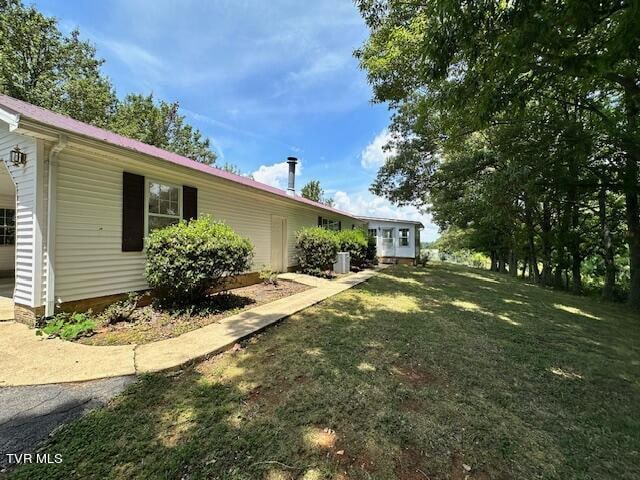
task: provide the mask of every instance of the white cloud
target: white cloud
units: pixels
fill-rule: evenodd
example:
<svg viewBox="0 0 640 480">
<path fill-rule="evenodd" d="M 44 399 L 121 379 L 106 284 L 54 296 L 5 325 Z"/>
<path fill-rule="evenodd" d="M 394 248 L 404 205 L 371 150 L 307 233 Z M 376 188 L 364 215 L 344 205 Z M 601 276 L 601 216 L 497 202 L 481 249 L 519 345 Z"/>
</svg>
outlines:
<svg viewBox="0 0 640 480">
<path fill-rule="evenodd" d="M 387 199 L 374 195 L 369 192 L 359 192 L 350 194 L 343 191 L 337 191 L 333 196 L 336 208 L 356 215 L 409 220 L 421 221 L 425 227 L 421 235 L 421 240 L 426 241 L 430 241 L 435 240 L 438 236 L 438 227 L 432 223 L 430 215 L 424 213 L 414 206 L 405 206 L 399 207 L 394 205 Z"/>
<path fill-rule="evenodd" d="M 388 150 L 383 149 L 392 138 L 391 134 L 386 128 L 379 133 L 369 145 L 368 144 L 361 153 L 361 165 L 367 169 L 376 169 L 382 166 L 388 158 L 394 156 L 396 152 L 395 148 Z"/>
<path fill-rule="evenodd" d="M 286 189 L 288 181 L 288 166 L 287 161 L 270 165 L 261 165 L 257 170 L 252 173 L 254 179 L 259 182 L 281 189 Z M 296 177 L 301 174 L 302 166 L 301 162 L 299 161 L 296 167 Z"/>
</svg>

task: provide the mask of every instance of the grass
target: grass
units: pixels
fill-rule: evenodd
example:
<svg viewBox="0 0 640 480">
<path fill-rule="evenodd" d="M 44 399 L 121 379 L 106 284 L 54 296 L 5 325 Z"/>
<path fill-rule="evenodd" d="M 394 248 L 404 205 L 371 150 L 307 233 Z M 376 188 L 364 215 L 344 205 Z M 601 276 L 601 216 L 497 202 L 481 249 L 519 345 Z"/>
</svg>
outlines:
<svg viewBox="0 0 640 480">
<path fill-rule="evenodd" d="M 111 403 L 57 432 L 42 450 L 63 455 L 62 465 L 26 465 L 11 473 L 15 479 L 121 478 L 234 479 L 370 479 L 640 479 L 640 315 L 621 305 L 612 305 L 524 284 L 507 276 L 445 264 L 431 264 L 425 269 L 396 267 L 347 292 L 292 317 L 249 342 L 242 351 L 222 355 L 176 373 L 148 375 Z"/>
</svg>

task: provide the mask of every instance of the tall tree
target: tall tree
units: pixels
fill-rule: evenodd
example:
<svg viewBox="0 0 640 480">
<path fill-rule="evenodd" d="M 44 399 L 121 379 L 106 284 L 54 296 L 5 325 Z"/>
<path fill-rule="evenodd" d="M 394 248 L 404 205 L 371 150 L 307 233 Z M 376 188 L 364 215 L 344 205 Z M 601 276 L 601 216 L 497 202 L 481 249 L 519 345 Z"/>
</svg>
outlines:
<svg viewBox="0 0 640 480">
<path fill-rule="evenodd" d="M 177 153 L 207 164 L 214 164 L 216 156 L 210 147 L 210 141 L 203 137 L 201 132 L 186 122 L 184 116 L 180 115 L 177 102 L 155 102 L 152 95 L 127 95 L 121 102 L 117 98 L 109 79 L 100 72 L 104 61 L 96 56 L 96 48 L 90 43 L 80 39 L 79 31 L 75 29 L 68 36 L 62 33 L 55 18 L 45 16 L 33 6 L 24 6 L 20 0 L 0 0 L 0 92 L 98 126 L 112 129 L 124 135 Z"/>
<path fill-rule="evenodd" d="M 117 104 L 115 110 L 108 123 L 110 129 L 125 136 L 169 150 L 206 164 L 213 164 L 217 156 L 211 151 L 209 140 L 202 137 L 201 133 L 185 122 L 185 117 L 179 114 L 179 107 L 177 102 L 155 101 L 152 94 L 146 96 L 137 94 L 130 94 Z"/>
<path fill-rule="evenodd" d="M 308 199 L 330 206 L 334 203 L 332 198 L 328 198 L 324 196 L 324 191 L 321 187 L 319 180 L 312 180 L 302 187 L 301 192 L 301 196 Z"/>
<path fill-rule="evenodd" d="M 0 8 L 0 91 L 13 97 L 101 126 L 105 125 L 116 100 L 110 81 L 99 72 L 104 60 L 96 58 L 95 48 L 88 42 L 80 40 L 78 30 L 73 30 L 67 37 L 60 32 L 55 18 L 45 16 L 32 7 L 24 7 L 19 0 L 1 0 Z"/>
<path fill-rule="evenodd" d="M 392 129 L 396 134 L 397 157 L 385 164 L 372 188 L 392 198 L 424 204 L 433 190 L 434 172 L 440 168 L 440 159 L 446 157 L 473 132 L 488 132 L 504 126 L 508 144 L 527 136 L 528 156 L 535 157 L 535 149 L 546 153 L 550 163 L 542 168 L 532 191 L 524 191 L 524 223 L 528 225 L 529 255 L 533 255 L 539 241 L 543 240 L 544 263 L 552 255 L 559 273 L 571 270 L 574 289 L 581 289 L 581 265 L 588 247 L 584 231 L 586 205 L 595 199 L 598 183 L 589 172 L 598 141 L 611 145 L 617 154 L 610 156 L 611 168 L 605 182 L 607 192 L 625 195 L 627 241 L 631 270 L 629 303 L 640 305 L 640 228 L 638 198 L 640 151 L 640 3 L 636 0 L 613 0 L 599 3 L 579 0 L 517 2 L 474 0 L 465 3 L 451 0 L 359 0 L 358 5 L 371 30 L 370 38 L 357 53 L 373 87 L 375 100 L 389 103 L 395 112 Z M 501 148 L 498 158 L 517 162 L 520 168 L 532 168 L 525 157 Z M 550 132 L 552 141 L 542 141 L 533 134 L 541 127 Z M 534 118 L 525 118 L 531 108 L 538 112 Z M 407 193 L 417 186 L 417 193 Z M 549 173 L 559 174 L 555 180 Z"/>
</svg>

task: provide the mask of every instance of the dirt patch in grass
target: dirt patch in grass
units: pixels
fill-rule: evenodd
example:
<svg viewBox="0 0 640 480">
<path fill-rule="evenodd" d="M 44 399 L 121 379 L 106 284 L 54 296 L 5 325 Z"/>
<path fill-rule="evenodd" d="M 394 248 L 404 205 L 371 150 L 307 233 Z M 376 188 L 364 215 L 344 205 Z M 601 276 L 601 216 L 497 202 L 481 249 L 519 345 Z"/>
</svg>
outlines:
<svg viewBox="0 0 640 480">
<path fill-rule="evenodd" d="M 392 370 L 399 377 L 402 382 L 411 386 L 417 388 L 431 384 L 438 383 L 439 379 L 430 371 L 418 365 L 395 365 Z"/>
<path fill-rule="evenodd" d="M 432 478 L 424 471 L 423 462 L 423 457 L 420 451 L 414 448 L 407 448 L 402 450 L 396 462 L 395 469 L 395 473 L 398 480 L 424 480 Z"/>
<path fill-rule="evenodd" d="M 128 322 L 122 322 L 111 325 L 103 324 L 98 326 L 94 335 L 79 339 L 80 343 L 91 345 L 110 345 L 143 344 L 174 337 L 219 321 L 226 317 L 239 313 L 244 310 L 268 303 L 307 290 L 312 287 L 289 281 L 280 281 L 277 286 L 267 285 L 262 283 L 230 290 L 229 292 L 212 295 L 207 304 L 207 311 L 200 313 L 183 313 L 177 314 L 161 310 L 151 305 L 139 308 L 132 316 L 135 320 Z"/>
</svg>

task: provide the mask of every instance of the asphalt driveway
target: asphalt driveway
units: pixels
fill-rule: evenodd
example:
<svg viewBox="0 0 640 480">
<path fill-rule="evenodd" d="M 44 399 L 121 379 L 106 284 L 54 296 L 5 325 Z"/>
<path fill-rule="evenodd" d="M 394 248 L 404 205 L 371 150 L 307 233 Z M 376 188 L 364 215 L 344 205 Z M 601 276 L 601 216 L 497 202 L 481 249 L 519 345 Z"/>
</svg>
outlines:
<svg viewBox="0 0 640 480">
<path fill-rule="evenodd" d="M 105 404 L 112 398 L 122 392 L 127 386 L 135 381 L 135 376 L 125 376 L 80 383 L 53 384 L 18 387 L 4 387 L 0 389 L 0 471 L 15 463 L 16 455 L 33 452 L 42 441 L 55 429 L 61 425 L 77 418 L 88 411 Z"/>
</svg>

